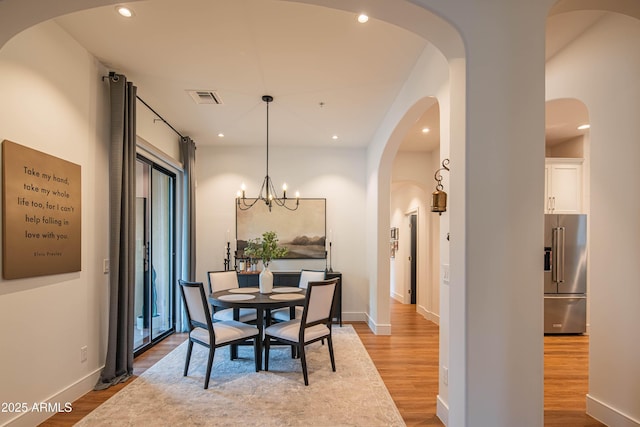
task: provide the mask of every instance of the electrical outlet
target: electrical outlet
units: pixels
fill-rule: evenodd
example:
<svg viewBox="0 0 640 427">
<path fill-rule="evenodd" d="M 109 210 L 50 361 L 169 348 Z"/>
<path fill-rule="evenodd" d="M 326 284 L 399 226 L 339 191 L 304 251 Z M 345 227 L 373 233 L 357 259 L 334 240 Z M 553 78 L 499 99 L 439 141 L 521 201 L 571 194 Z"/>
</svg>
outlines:
<svg viewBox="0 0 640 427">
<path fill-rule="evenodd" d="M 444 366 L 443 367 L 443 381 L 444 385 L 448 385 L 448 367 Z"/>
<path fill-rule="evenodd" d="M 88 353 L 88 348 L 87 346 L 83 346 L 80 350 L 80 362 L 83 363 L 87 361 Z"/>
<path fill-rule="evenodd" d="M 104 274 L 108 274 L 109 272 L 109 267 L 110 267 L 109 263 L 109 259 L 103 259 L 103 272 Z"/>
</svg>

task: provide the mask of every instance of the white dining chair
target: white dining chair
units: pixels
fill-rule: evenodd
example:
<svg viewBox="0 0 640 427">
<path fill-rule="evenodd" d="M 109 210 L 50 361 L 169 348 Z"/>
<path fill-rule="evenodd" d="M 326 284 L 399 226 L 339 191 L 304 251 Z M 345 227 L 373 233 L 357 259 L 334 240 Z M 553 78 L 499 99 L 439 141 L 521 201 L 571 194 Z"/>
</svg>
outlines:
<svg viewBox="0 0 640 427">
<path fill-rule="evenodd" d="M 329 280 L 309 282 L 301 318 L 278 323 L 267 327 L 264 331 L 265 371 L 269 371 L 269 356 L 271 343 L 296 346 L 296 352 L 300 357 L 305 385 L 309 385 L 305 349 L 309 344 L 326 339 L 333 372 L 336 371 L 332 339 L 331 321 L 334 296 L 338 279 L 334 278 Z"/>
<path fill-rule="evenodd" d="M 239 285 L 236 271 L 232 270 L 230 271 L 209 271 L 208 274 L 209 287 L 210 293 L 230 289 L 239 288 Z M 222 321 L 233 320 L 233 309 L 229 308 L 225 309 L 219 309 L 216 307 L 212 307 L 213 311 L 213 321 Z M 242 308 L 239 311 L 238 321 L 245 322 L 254 322 L 257 318 L 256 309 Z"/>
<path fill-rule="evenodd" d="M 309 282 L 325 280 L 326 276 L 325 271 L 302 269 L 300 275 L 298 286 L 300 288 L 307 289 Z M 291 308 L 281 308 L 271 311 L 271 317 L 273 321 L 280 322 L 291 320 Z M 295 318 L 301 318 L 302 312 L 302 307 L 296 305 L 295 310 Z"/>
<path fill-rule="evenodd" d="M 187 316 L 189 329 L 189 337 L 185 365 L 183 375 L 187 376 L 194 342 L 209 349 L 204 385 L 204 389 L 208 388 L 216 348 L 233 344 L 245 343 L 249 338 L 253 340 L 255 364 L 255 371 L 259 371 L 260 354 L 258 350 L 259 331 L 257 327 L 233 320 L 213 322 L 202 282 L 192 282 L 179 280 L 180 289 Z"/>
</svg>

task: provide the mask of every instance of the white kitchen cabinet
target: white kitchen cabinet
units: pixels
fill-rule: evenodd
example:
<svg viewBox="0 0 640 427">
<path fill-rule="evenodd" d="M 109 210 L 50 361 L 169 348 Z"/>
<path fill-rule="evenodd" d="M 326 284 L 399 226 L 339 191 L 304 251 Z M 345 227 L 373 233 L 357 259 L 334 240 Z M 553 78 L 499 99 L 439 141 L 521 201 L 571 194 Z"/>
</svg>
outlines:
<svg viewBox="0 0 640 427">
<path fill-rule="evenodd" d="M 583 159 L 563 158 L 546 158 L 545 163 L 545 213 L 555 213 L 559 214 L 574 213 L 583 213 L 582 205 L 583 191 L 583 176 L 582 167 Z"/>
</svg>

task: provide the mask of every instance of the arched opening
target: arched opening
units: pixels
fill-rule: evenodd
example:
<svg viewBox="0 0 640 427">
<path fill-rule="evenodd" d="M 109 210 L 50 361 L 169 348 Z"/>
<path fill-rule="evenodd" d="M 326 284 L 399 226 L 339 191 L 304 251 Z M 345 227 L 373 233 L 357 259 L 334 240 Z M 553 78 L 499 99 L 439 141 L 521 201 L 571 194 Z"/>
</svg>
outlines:
<svg viewBox="0 0 640 427">
<path fill-rule="evenodd" d="M 640 369 L 635 361 L 640 355 L 640 348 L 627 339 L 639 321 L 637 301 L 640 291 L 627 283 L 638 282 L 640 275 L 633 260 L 640 249 L 636 240 L 628 237 L 638 233 L 636 217 L 640 204 L 636 189 L 640 178 L 635 165 L 640 155 L 636 142 L 640 131 L 636 119 L 639 112 L 637 72 L 640 68 L 640 57 L 634 45 L 640 37 L 640 9 L 638 3 L 618 1 L 592 1 L 588 7 L 577 1 L 558 1 L 547 18 L 547 31 L 556 30 L 560 36 L 547 34 L 546 99 L 554 103 L 579 99 L 588 111 L 590 128 L 585 147 L 585 187 L 584 210 L 589 216 L 588 292 L 589 354 L 588 368 L 589 384 L 585 399 L 587 413 L 608 425 L 632 425 L 640 420 L 640 405 L 637 399 L 630 398 L 632 385 L 640 375 Z M 612 283 L 620 284 L 612 293 Z"/>
<path fill-rule="evenodd" d="M 433 171 L 437 170 L 440 158 L 440 124 L 439 103 L 432 97 L 433 104 L 429 105 L 404 138 L 394 159 L 392 171 L 391 200 L 391 215 L 390 219 L 392 233 L 390 246 L 390 293 L 391 297 L 402 303 L 415 305 L 415 310 L 427 319 L 438 323 L 439 314 L 440 262 L 439 231 L 440 225 L 439 216 L 430 213 L 431 192 L 434 184 Z"/>
<path fill-rule="evenodd" d="M 545 422 L 551 424 L 558 418 L 573 413 L 571 423 L 588 422 L 584 397 L 588 390 L 588 353 L 589 339 L 588 335 L 590 295 L 589 290 L 589 263 L 575 264 L 571 260 L 589 253 L 588 213 L 589 187 L 589 115 L 585 104 L 575 99 L 552 99 L 545 103 L 545 223 L 544 236 L 545 252 L 550 247 L 549 258 L 545 258 L 544 291 Z M 562 265 L 564 273 L 559 283 L 554 275 L 553 258 L 560 252 L 554 251 L 553 230 L 557 223 L 562 223 L 569 236 L 569 247 L 564 241 L 563 248 L 567 248 L 561 262 L 555 265 Z M 567 365 L 573 365 L 572 383 L 570 387 L 565 378 Z"/>
<path fill-rule="evenodd" d="M 370 293 L 371 314 L 377 324 L 384 326 L 388 323 L 388 300 L 389 290 L 388 275 L 381 275 L 379 268 L 388 271 L 388 252 L 389 190 L 386 184 L 379 186 L 380 181 L 389 181 L 391 165 L 394 155 L 387 152 L 388 142 L 395 141 L 396 135 L 402 135 L 401 128 L 408 123 L 407 119 L 414 113 L 411 106 L 416 102 L 416 97 L 431 96 L 435 95 L 443 98 L 441 109 L 446 112 L 440 120 L 446 122 L 448 129 L 452 120 L 458 123 L 456 139 L 449 136 L 455 131 L 446 130 L 448 140 L 454 139 L 462 152 L 464 136 L 464 108 L 462 84 L 464 73 L 463 49 L 461 39 L 456 30 L 442 19 L 428 11 L 409 2 L 397 2 L 390 6 L 382 2 L 372 6 L 372 13 L 378 12 L 380 18 L 402 26 L 433 42 L 421 58 L 422 64 L 405 90 L 405 95 L 418 85 L 423 85 L 424 89 L 403 99 L 392 107 L 393 111 L 381 126 L 379 133 L 375 136 L 367 163 L 368 167 L 367 174 L 372 176 L 370 193 L 367 202 L 375 207 L 371 211 L 372 217 L 367 219 L 371 226 L 369 236 L 371 245 L 366 246 L 372 250 L 367 255 L 367 259 L 376 271 L 367 279 L 370 287 L 362 293 Z M 2 44 L 14 34 L 29 26 L 57 16 L 86 8 L 82 2 L 67 2 L 56 7 L 50 5 L 46 2 L 35 1 L 31 4 L 36 8 L 47 4 L 38 15 L 23 17 L 14 21 L 16 26 L 5 27 L 0 40 Z M 438 83 L 448 82 L 449 86 L 443 85 L 429 88 L 429 83 L 423 80 L 433 79 L 434 74 Z M 92 6 L 116 4 L 114 1 L 93 2 Z M 450 87 L 456 88 L 457 97 L 447 97 Z M 359 10 L 355 5 L 351 4 L 343 8 L 355 11 Z M 383 253 L 386 266 L 380 266 L 378 261 Z M 449 80 L 447 76 L 453 68 L 456 78 Z M 462 197 L 464 188 L 459 187 L 456 197 Z M 324 5 L 330 2 L 317 1 L 308 3 Z M 380 166 L 383 151 L 384 153 L 384 165 Z M 464 166 L 460 160 L 458 166 L 463 170 Z M 463 384 L 458 393 L 463 396 Z M 452 65 L 448 63 L 449 58 L 456 63 Z M 8 3 L 3 3 L 0 7 L 7 7 Z M 432 64 L 437 64 L 434 70 Z M 384 238 L 384 244 L 379 243 Z"/>
</svg>

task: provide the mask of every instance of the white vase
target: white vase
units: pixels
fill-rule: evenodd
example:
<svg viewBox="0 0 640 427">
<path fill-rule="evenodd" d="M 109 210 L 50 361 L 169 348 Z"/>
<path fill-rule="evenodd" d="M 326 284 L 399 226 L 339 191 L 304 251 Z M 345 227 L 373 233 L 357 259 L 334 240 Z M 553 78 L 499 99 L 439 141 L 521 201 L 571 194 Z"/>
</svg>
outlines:
<svg viewBox="0 0 640 427">
<path fill-rule="evenodd" d="M 259 289 L 260 293 L 264 294 L 268 294 L 272 292 L 273 286 L 273 274 L 266 265 L 259 275 Z"/>
</svg>

